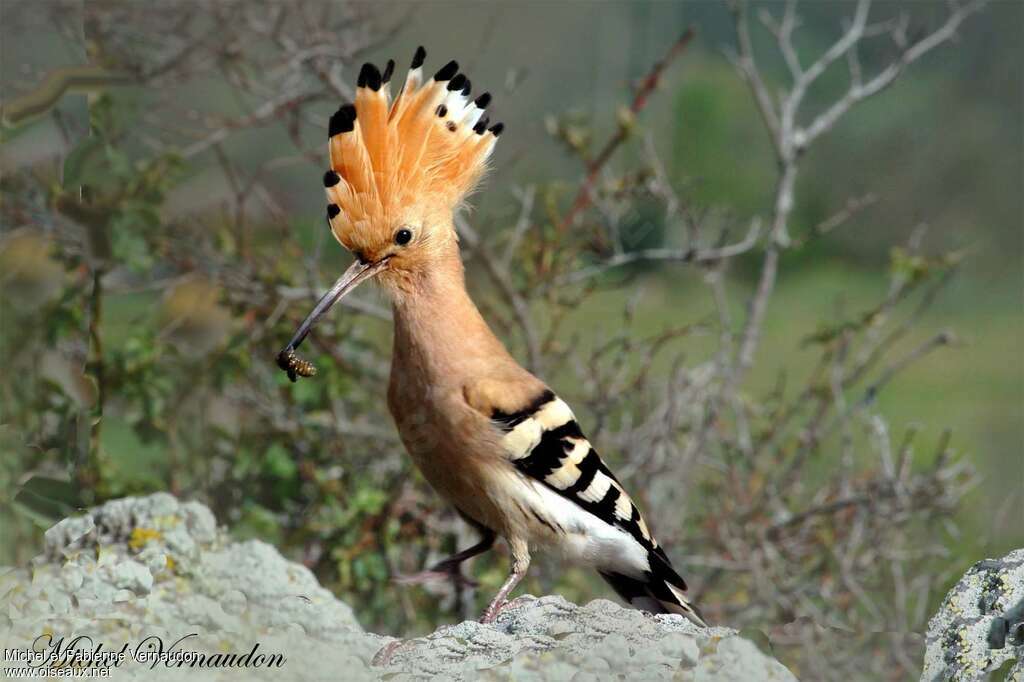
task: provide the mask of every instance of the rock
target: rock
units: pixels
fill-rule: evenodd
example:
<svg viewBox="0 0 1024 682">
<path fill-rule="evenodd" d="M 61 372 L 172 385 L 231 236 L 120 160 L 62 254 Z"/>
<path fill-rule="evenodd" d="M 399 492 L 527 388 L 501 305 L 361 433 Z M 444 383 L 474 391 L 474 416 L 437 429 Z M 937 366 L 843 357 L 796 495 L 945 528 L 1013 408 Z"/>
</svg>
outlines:
<svg viewBox="0 0 1024 682">
<path fill-rule="evenodd" d="M 974 564 L 946 596 L 940 609 L 929 622 L 922 682 L 935 682 L 949 680 L 962 681 L 986 679 L 989 673 L 1003 669 L 1007 680 L 1024 681 L 1024 548 L 1013 551 L 1001 559 L 987 559 Z"/>
<path fill-rule="evenodd" d="M 89 649 L 102 642 L 102 651 L 118 651 L 127 643 L 129 654 L 169 648 L 184 636 L 177 649 L 219 654 L 246 654 L 257 644 L 257 655 L 283 654 L 284 668 L 249 669 L 245 679 L 282 679 L 282 671 L 296 679 L 311 678 L 315 668 L 351 671 L 353 679 L 373 679 L 367 661 L 390 639 L 363 632 L 349 608 L 320 586 L 308 568 L 285 560 L 274 548 L 260 541 L 230 542 L 206 507 L 196 503 L 181 503 L 171 495 L 158 494 L 147 497 L 115 500 L 94 509 L 84 516 L 63 520 L 45 533 L 45 554 L 28 569 L 9 571 L 0 578 L 0 646 L 25 649 L 34 642 L 39 649 L 82 635 L 93 639 Z M 180 668 L 129 659 L 113 671 L 112 679 L 238 679 L 238 669 L 190 667 L 188 661 Z"/>
<path fill-rule="evenodd" d="M 444 627 L 425 637 L 402 641 L 362 631 L 350 608 L 320 586 L 308 568 L 284 559 L 274 548 L 260 541 L 231 542 L 205 506 L 159 494 L 108 502 L 85 515 L 60 522 L 46 533 L 46 552 L 30 568 L 13 570 L 0 576 L 0 647 L 25 650 L 30 645 L 50 653 L 82 636 L 69 648 L 124 656 L 103 661 L 115 679 L 220 680 L 311 680 L 328 679 L 455 680 L 498 679 L 535 680 L 669 679 L 708 682 L 727 680 L 795 680 L 787 669 L 729 628 L 701 628 L 678 616 L 651 616 L 601 599 L 580 607 L 559 597 L 521 597 L 508 606 L 492 626 L 470 621 Z M 372 666 L 374 655 L 387 646 L 392 653 L 385 666 Z"/>
<path fill-rule="evenodd" d="M 400 673 L 397 679 L 500 680 L 550 680 L 627 679 L 697 681 L 742 680 L 780 681 L 796 679 L 786 668 L 726 627 L 701 628 L 680 616 L 652 616 L 599 598 L 582 608 L 558 596 L 524 597 L 514 600 L 500 614 L 493 626 L 470 621 L 443 628 L 426 637 L 401 642 L 393 649 L 388 672 Z"/>
<path fill-rule="evenodd" d="M 147 594 L 153 586 L 153 575 L 149 568 L 135 561 L 127 560 L 110 567 L 109 574 L 110 580 L 116 587 L 127 589 L 139 595 Z"/>
</svg>

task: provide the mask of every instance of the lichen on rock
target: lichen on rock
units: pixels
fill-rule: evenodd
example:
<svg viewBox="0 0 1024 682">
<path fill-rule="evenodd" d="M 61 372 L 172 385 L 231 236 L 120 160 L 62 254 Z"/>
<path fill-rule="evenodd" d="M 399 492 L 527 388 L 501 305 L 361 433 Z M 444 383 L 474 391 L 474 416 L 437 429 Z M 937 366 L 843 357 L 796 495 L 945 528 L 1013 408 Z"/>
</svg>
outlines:
<svg viewBox="0 0 1024 682">
<path fill-rule="evenodd" d="M 975 563 L 948 593 L 940 609 L 929 622 L 922 682 L 966 681 L 985 679 L 994 671 L 1008 669 L 1005 680 L 1024 682 L 1024 548 L 1013 551 L 1001 559 L 988 559 Z"/>
<path fill-rule="evenodd" d="M 188 634 L 184 647 L 213 653 L 246 652 L 258 641 L 261 653 L 280 652 L 289 660 L 285 668 L 301 669 L 319 661 L 344 667 L 369 679 L 372 675 L 366 663 L 387 639 L 362 632 L 350 608 L 320 586 L 307 567 L 285 560 L 272 546 L 259 541 L 233 542 L 219 529 L 209 508 L 194 502 L 182 503 L 167 493 L 114 500 L 77 517 L 65 519 L 45 533 L 45 553 L 28 568 L 12 570 L 0 577 L 0 593 L 6 621 L 1 623 L 3 646 L 22 649 L 36 642 L 39 649 L 54 641 L 85 635 L 108 650 L 128 644 L 133 648 L 148 638 L 158 638 L 165 648 Z M 200 670 L 128 663 L 114 671 L 113 679 L 187 679 L 223 678 L 238 671 Z M 281 679 L 280 671 L 253 670 L 249 678 Z M 315 651 L 318 647 L 338 651 L 325 657 Z"/>
</svg>

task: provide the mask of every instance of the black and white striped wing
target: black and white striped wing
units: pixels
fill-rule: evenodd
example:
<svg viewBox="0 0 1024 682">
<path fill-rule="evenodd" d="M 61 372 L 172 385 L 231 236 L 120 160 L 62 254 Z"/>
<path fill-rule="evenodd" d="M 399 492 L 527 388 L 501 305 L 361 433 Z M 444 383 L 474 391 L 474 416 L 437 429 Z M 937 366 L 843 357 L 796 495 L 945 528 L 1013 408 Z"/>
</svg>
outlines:
<svg viewBox="0 0 1024 682">
<path fill-rule="evenodd" d="M 623 562 L 624 556 L 608 556 L 597 568 L 601 575 L 631 605 L 656 613 L 679 613 L 702 625 L 706 623 L 685 596 L 686 584 L 672 566 L 666 554 L 651 534 L 638 508 L 584 436 L 570 408 L 550 390 L 546 390 L 526 407 L 512 414 L 494 410 L 490 416 L 503 433 L 501 442 L 507 457 L 520 472 L 573 503 L 595 524 L 583 523 L 599 536 L 608 536 L 603 530 L 609 526 L 622 532 L 623 542 L 612 543 L 612 547 L 598 542 L 607 551 L 635 557 L 634 561 Z"/>
<path fill-rule="evenodd" d="M 584 436 L 569 406 L 551 391 L 546 391 L 522 411 L 511 414 L 495 411 L 491 416 L 504 433 L 502 441 L 506 454 L 519 471 L 540 482 L 606 523 L 620 528 L 629 534 L 646 549 L 663 555 L 639 511 L 619 482 Z"/>
</svg>

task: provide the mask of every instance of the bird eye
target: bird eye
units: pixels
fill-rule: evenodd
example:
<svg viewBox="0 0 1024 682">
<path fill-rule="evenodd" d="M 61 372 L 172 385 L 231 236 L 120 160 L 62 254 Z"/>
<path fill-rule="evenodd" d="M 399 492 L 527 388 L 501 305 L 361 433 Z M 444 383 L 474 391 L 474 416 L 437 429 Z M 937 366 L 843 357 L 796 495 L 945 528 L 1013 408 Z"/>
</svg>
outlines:
<svg viewBox="0 0 1024 682">
<path fill-rule="evenodd" d="M 406 228 L 402 228 L 397 230 L 394 236 L 394 240 L 396 244 L 400 245 L 404 245 L 408 244 L 411 240 L 413 236 L 411 230 Z"/>
</svg>

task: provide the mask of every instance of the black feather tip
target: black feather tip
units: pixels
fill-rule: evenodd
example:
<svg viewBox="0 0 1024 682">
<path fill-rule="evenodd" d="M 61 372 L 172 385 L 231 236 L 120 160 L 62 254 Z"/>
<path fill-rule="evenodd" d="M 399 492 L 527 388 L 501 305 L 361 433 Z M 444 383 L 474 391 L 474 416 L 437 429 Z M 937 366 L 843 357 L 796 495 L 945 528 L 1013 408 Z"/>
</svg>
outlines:
<svg viewBox="0 0 1024 682">
<path fill-rule="evenodd" d="M 395 67 L 395 63 L 393 59 L 389 59 L 387 63 L 384 71 L 382 75 L 382 83 L 386 84 L 391 80 Z"/>
<path fill-rule="evenodd" d="M 382 82 L 382 76 L 380 70 L 374 64 L 366 63 L 361 68 L 357 81 L 357 87 L 368 87 L 372 90 L 377 91 L 380 89 Z"/>
<path fill-rule="evenodd" d="M 333 170 L 328 170 L 323 177 L 323 181 L 325 188 L 329 188 L 335 186 L 340 182 L 341 178 L 339 174 Z"/>
<path fill-rule="evenodd" d="M 455 60 L 452 60 L 439 69 L 434 76 L 434 81 L 445 81 L 450 80 L 457 74 L 459 66 Z"/>
<path fill-rule="evenodd" d="M 474 126 L 473 130 L 477 135 L 482 135 L 486 132 L 489 119 L 487 116 L 482 116 Z"/>
<path fill-rule="evenodd" d="M 471 81 L 467 78 L 464 86 L 461 92 L 462 96 L 468 96 L 471 91 Z"/>
<path fill-rule="evenodd" d="M 475 106 L 480 109 L 484 109 L 491 103 L 492 97 L 489 92 L 485 92 L 478 97 L 474 101 Z"/>
<path fill-rule="evenodd" d="M 329 220 L 337 216 L 341 211 L 340 207 L 335 204 L 328 204 L 327 209 L 327 215 Z"/>
<path fill-rule="evenodd" d="M 426 55 L 426 51 L 423 46 L 419 46 L 415 52 L 410 68 L 411 70 L 416 69 L 422 66 L 425 60 Z"/>
<path fill-rule="evenodd" d="M 452 78 L 447 87 L 448 91 L 458 91 L 462 89 L 466 83 L 467 79 L 465 75 L 461 74 L 457 74 Z"/>
<path fill-rule="evenodd" d="M 340 107 L 336 113 L 331 116 L 329 123 L 329 137 L 333 137 L 334 135 L 349 132 L 354 129 L 354 123 L 356 119 L 356 107 L 352 104 L 345 104 Z"/>
<path fill-rule="evenodd" d="M 492 134 L 496 137 L 500 136 L 505 128 L 504 123 L 497 123 L 489 129 Z"/>
</svg>

